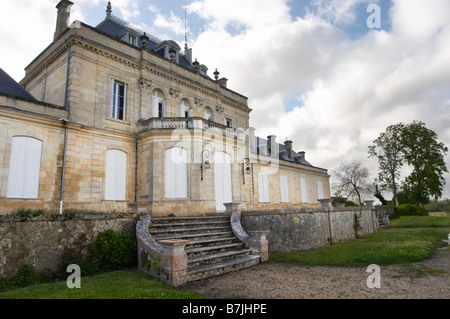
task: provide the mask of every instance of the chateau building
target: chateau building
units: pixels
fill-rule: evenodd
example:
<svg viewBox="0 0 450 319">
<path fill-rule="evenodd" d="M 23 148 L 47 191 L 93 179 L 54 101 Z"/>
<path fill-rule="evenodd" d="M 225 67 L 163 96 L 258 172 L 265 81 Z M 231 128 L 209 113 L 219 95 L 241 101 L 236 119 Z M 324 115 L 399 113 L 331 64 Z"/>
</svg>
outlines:
<svg viewBox="0 0 450 319">
<path fill-rule="evenodd" d="M 250 109 L 245 96 L 230 89 L 226 80 L 217 70 L 213 72 L 193 58 L 192 49 L 170 40 L 161 40 L 145 33 L 113 15 L 111 3 L 107 3 L 106 18 L 95 27 L 77 21 L 68 27 L 71 1 L 63 0 L 57 4 L 57 21 L 53 42 L 25 68 L 26 74 L 19 84 L 0 69 L 0 214 L 11 212 L 20 208 L 59 211 L 63 209 L 129 212 L 139 207 L 154 216 L 190 216 L 225 211 L 225 203 L 238 203 L 240 210 L 276 209 L 319 206 L 319 199 L 330 198 L 329 176 L 327 170 L 313 166 L 305 158 L 305 152 L 294 152 L 291 141 L 278 143 L 275 136 L 255 137 L 255 129 L 249 126 Z"/>
</svg>

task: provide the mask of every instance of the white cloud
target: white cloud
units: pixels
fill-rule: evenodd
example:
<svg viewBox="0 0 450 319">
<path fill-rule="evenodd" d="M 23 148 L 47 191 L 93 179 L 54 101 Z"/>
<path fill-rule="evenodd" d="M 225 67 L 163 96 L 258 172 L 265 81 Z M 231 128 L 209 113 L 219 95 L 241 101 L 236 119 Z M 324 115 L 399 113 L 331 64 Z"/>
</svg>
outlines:
<svg viewBox="0 0 450 319">
<path fill-rule="evenodd" d="M 286 17 L 285 1 L 272 2 L 274 15 L 268 20 L 260 16 L 259 3 L 248 2 L 242 11 L 230 4 L 229 8 L 214 5 L 212 0 L 194 2 L 188 9 L 206 19 L 205 31 L 199 35 L 193 44 L 195 57 L 212 69 L 217 67 L 221 74 L 229 79 L 228 87 L 249 97 L 249 106 L 254 110 L 251 114 L 251 125 L 257 127 L 257 133 L 263 137 L 275 133 L 280 143 L 287 137 L 293 141 L 295 150 L 306 150 L 308 160 L 315 165 L 328 168 L 330 173 L 336 168 L 342 160 L 359 159 L 369 166 L 374 178 L 377 171 L 377 161 L 367 159 L 367 148 L 387 126 L 400 122 L 408 123 L 414 120 L 423 120 L 429 128 L 437 131 L 441 141 L 450 146 L 449 124 L 450 78 L 450 23 L 444 13 L 450 12 L 450 1 L 430 1 L 424 6 L 423 1 L 395 0 L 391 11 L 392 31 L 371 31 L 356 40 L 346 36 L 335 24 L 354 21 L 354 9 L 359 2 L 368 2 L 364 0 L 328 1 L 315 1 L 318 11 L 294 20 Z M 298 107 L 286 111 L 283 102 L 288 96 L 302 96 Z M 225 27 L 232 23 L 246 25 L 245 29 L 234 35 L 226 31 Z M 450 198 L 450 184 L 445 190 Z M 262 1 L 261 6 L 270 5 Z"/>
<path fill-rule="evenodd" d="M 189 13 L 194 13 L 211 22 L 207 27 L 219 31 L 231 24 L 239 26 L 242 25 L 253 28 L 257 28 L 269 25 L 275 25 L 290 20 L 289 9 L 286 0 L 245 0 L 247 1 L 235 0 L 220 1 L 212 0 L 198 0 L 186 6 Z"/>
<path fill-rule="evenodd" d="M 42 0 L 38 1 L 30 0 L 24 0 L 20 1 L 12 0 L 3 0 L 1 4 L 2 8 L 0 11 L 0 37 L 3 43 L 0 52 L 0 67 L 2 68 L 17 81 L 20 81 L 25 75 L 24 69 L 27 63 L 31 62 L 45 47 L 51 43 L 55 29 L 56 19 L 56 15 L 55 2 L 51 0 Z"/>
<path fill-rule="evenodd" d="M 341 0 L 337 1 L 333 0 L 313 0 L 311 4 L 313 10 L 312 14 L 313 14 L 337 24 L 348 24 L 354 22 L 356 18 L 356 15 L 354 11 L 356 5 L 360 3 L 377 3 L 379 0 Z"/>
<path fill-rule="evenodd" d="M 185 27 L 184 20 L 177 16 L 171 11 L 169 16 L 167 17 L 160 13 L 157 13 L 154 21 L 153 24 L 154 27 L 160 29 L 165 30 L 176 35 L 183 35 L 185 31 Z"/>
</svg>

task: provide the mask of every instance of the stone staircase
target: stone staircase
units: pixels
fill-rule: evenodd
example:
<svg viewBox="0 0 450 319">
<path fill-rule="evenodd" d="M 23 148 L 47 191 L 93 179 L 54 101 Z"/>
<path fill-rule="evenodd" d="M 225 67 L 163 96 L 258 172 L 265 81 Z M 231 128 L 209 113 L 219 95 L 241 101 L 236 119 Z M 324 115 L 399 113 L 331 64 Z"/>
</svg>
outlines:
<svg viewBox="0 0 450 319">
<path fill-rule="evenodd" d="M 244 243 L 239 240 L 232 231 L 230 221 L 230 216 L 220 216 L 216 217 L 152 218 L 149 227 L 149 233 L 154 239 L 158 243 L 163 240 L 188 240 L 189 242 L 185 247 L 185 252 L 187 256 L 187 271 L 188 281 L 192 281 L 210 277 L 252 266 L 261 262 L 260 255 L 252 254 L 251 249 L 245 247 Z"/>
</svg>

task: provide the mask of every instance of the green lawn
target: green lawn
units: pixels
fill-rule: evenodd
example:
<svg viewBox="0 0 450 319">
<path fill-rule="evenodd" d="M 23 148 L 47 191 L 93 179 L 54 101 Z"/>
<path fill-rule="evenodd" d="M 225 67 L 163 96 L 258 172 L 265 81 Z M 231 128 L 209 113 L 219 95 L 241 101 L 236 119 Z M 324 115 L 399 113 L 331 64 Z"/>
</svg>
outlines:
<svg viewBox="0 0 450 319">
<path fill-rule="evenodd" d="M 381 230 L 364 238 L 356 239 L 334 245 L 321 249 L 306 251 L 286 253 L 274 253 L 269 255 L 269 260 L 273 262 L 283 262 L 307 265 L 364 266 L 371 264 L 388 264 L 412 262 L 426 259 L 430 257 L 438 246 L 442 245 L 442 239 L 446 239 L 450 230 L 450 217 L 432 216 L 427 217 L 403 217 L 392 221 L 391 226 L 399 227 L 385 230 Z"/>
<path fill-rule="evenodd" d="M 166 285 L 159 280 L 154 279 L 148 275 L 143 273 L 136 269 L 110 272 L 90 277 L 81 277 L 81 288 L 68 289 L 65 281 L 35 285 L 6 292 L 0 293 L 0 299 L 193 299 L 204 298 L 204 296 L 187 292 L 182 292 L 175 288 Z"/>
<path fill-rule="evenodd" d="M 411 228 L 434 227 L 450 227 L 450 216 L 403 216 L 403 217 L 396 219 L 391 220 L 390 223 L 391 227 L 400 228 Z"/>
</svg>

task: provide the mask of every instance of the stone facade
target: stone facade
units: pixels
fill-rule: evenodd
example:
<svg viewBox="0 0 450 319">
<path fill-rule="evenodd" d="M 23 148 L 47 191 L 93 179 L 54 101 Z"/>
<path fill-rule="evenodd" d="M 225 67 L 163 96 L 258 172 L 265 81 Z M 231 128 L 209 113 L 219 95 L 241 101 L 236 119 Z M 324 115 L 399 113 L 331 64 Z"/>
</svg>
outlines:
<svg viewBox="0 0 450 319">
<path fill-rule="evenodd" d="M 246 97 L 229 89 L 224 78 L 214 80 L 198 71 L 194 61 L 192 69 L 178 63 L 174 59 L 161 56 L 143 46 L 138 47 L 85 24 L 80 23 L 70 28 L 58 22 L 54 41 L 26 67 L 26 77 L 19 83 L 40 101 L 36 101 L 0 94 L 0 215 L 21 208 L 41 208 L 54 211 L 59 208 L 104 211 L 131 212 L 134 206 L 147 211 L 153 216 L 186 216 L 199 215 L 217 211 L 217 188 L 215 154 L 223 152 L 230 160 L 229 170 L 230 180 L 224 187 L 231 190 L 229 201 L 240 204 L 240 210 L 318 207 L 318 197 L 330 198 L 329 176 L 324 169 L 255 152 L 254 129 L 249 127 L 250 110 Z M 42 154 L 37 198 L 9 198 L 7 194 L 12 140 L 15 136 L 32 137 L 42 142 Z M 187 197 L 169 198 L 166 193 L 166 151 L 174 147 L 187 150 Z M 107 152 L 111 150 L 117 150 L 125 154 L 126 162 L 124 166 L 125 192 L 122 199 L 106 199 Z M 112 110 L 115 82 L 124 87 L 124 109 L 122 118 L 113 117 Z M 258 175 L 261 171 L 268 173 L 268 200 L 260 201 Z M 155 92 L 161 95 L 164 105 L 164 117 L 155 117 Z M 289 200 L 282 200 L 280 179 L 286 178 Z M 180 117 L 180 106 L 184 103 L 189 109 L 189 117 Z M 62 10 L 70 1 L 63 1 L 57 6 L 59 15 L 63 14 Z M 144 34 L 139 39 L 143 44 L 148 37 Z M 307 190 L 300 190 L 302 178 Z M 323 191 L 317 190 L 319 180 Z M 204 118 L 207 111 L 211 118 Z M 273 136 L 270 143 L 276 143 Z"/>
</svg>

